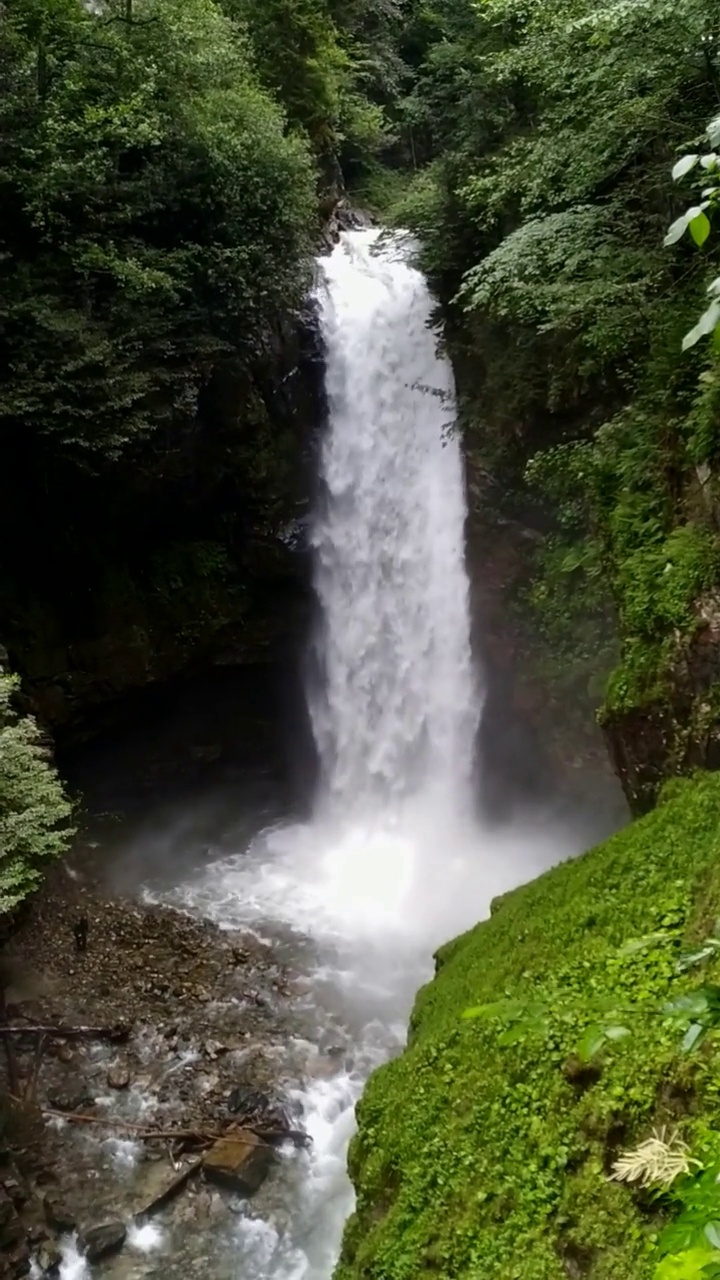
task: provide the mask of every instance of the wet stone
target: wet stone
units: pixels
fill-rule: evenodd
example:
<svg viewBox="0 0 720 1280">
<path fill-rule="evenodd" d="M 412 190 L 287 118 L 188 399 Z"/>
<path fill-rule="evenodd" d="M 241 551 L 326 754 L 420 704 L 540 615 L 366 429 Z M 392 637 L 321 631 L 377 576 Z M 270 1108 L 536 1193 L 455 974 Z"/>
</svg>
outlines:
<svg viewBox="0 0 720 1280">
<path fill-rule="evenodd" d="M 76 1218 L 74 1214 L 63 1202 L 59 1197 L 48 1195 L 43 1201 L 46 1220 L 51 1227 L 62 1233 L 72 1231 L 76 1225 Z"/>
<path fill-rule="evenodd" d="M 121 1091 L 126 1089 L 130 1086 L 131 1076 L 129 1067 L 125 1062 L 120 1062 L 111 1067 L 108 1072 L 107 1081 L 110 1088 L 117 1091 Z"/>
<path fill-rule="evenodd" d="M 87 1258 L 88 1262 L 92 1264 L 113 1253 L 118 1252 L 122 1247 L 126 1238 L 126 1229 L 123 1223 L 118 1221 L 112 1221 L 92 1228 L 85 1232 L 80 1239 L 80 1245 Z"/>
<path fill-rule="evenodd" d="M 42 1275 L 49 1280 L 55 1280 L 60 1274 L 60 1270 L 62 1259 L 62 1255 L 58 1246 L 53 1242 L 46 1242 L 40 1246 L 36 1254 L 36 1261 Z"/>
<path fill-rule="evenodd" d="M 244 1120 L 270 1117 L 275 1114 L 276 1109 L 271 1098 L 267 1094 L 247 1086 L 242 1085 L 235 1088 L 229 1096 L 227 1102 L 227 1107 L 230 1112 Z"/>
<path fill-rule="evenodd" d="M 203 1157 L 203 1169 L 206 1177 L 221 1186 L 241 1194 L 253 1195 L 266 1179 L 276 1159 L 273 1149 L 259 1139 L 250 1130 L 240 1130 L 230 1138 L 224 1138 L 216 1142 Z"/>
<path fill-rule="evenodd" d="M 48 1095 L 48 1101 L 51 1107 L 59 1111 L 72 1112 L 93 1101 L 87 1082 L 81 1076 L 71 1075 L 61 1084 L 49 1090 Z"/>
<path fill-rule="evenodd" d="M 19 1280 L 30 1272 L 31 1268 L 30 1255 L 26 1241 L 22 1240 L 15 1246 L 3 1252 L 3 1259 L 6 1269 L 5 1274 L 13 1280 Z"/>
</svg>

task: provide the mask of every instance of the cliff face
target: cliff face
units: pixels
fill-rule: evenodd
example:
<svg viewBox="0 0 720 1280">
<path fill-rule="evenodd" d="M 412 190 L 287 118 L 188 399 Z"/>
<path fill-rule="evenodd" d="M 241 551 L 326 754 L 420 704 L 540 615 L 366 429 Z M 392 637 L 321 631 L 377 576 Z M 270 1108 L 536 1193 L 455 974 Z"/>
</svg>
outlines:
<svg viewBox="0 0 720 1280">
<path fill-rule="evenodd" d="M 720 511 L 714 470 L 691 459 L 717 432 L 714 400 L 695 407 L 686 422 L 667 424 L 656 400 L 583 406 L 575 416 L 534 412 L 510 426 L 490 397 L 481 362 L 471 360 L 472 335 L 451 330 L 449 340 L 459 391 L 459 419 L 466 443 L 470 494 L 469 559 L 476 604 L 478 646 L 489 668 L 491 695 L 501 706 L 540 743 L 544 769 L 570 773 L 586 764 L 598 772 L 613 768 L 634 813 L 648 812 L 667 778 L 720 765 L 719 641 Z"/>
<path fill-rule="evenodd" d="M 642 698 L 624 700 L 612 692 L 602 714 L 604 732 L 612 762 L 633 810 L 642 813 L 651 808 L 664 781 L 675 773 L 690 773 L 699 768 L 720 769 L 720 596 L 712 591 L 700 597 L 692 605 L 693 625 L 685 635 L 677 632 L 668 637 L 654 675 L 654 687 Z"/>
<path fill-rule="evenodd" d="M 657 1264 L 654 1242 L 670 1208 L 607 1178 L 617 1154 L 647 1140 L 656 1126 L 678 1126 L 693 1153 L 717 1122 L 717 1042 L 712 1038 L 695 1058 L 681 1050 L 683 1028 L 655 1014 L 667 1001 L 720 974 L 717 958 L 699 972 L 678 972 L 674 959 L 707 938 L 720 906 L 718 873 L 720 777 L 707 774 L 695 782 L 681 781 L 660 807 L 577 860 L 563 865 L 493 903 L 489 920 L 440 949 L 436 977 L 417 997 L 407 1051 L 373 1076 L 358 1109 L 359 1131 L 351 1147 L 350 1169 L 357 1192 L 357 1210 L 348 1224 L 336 1280 L 412 1280 L 433 1276 L 491 1280 L 650 1280 Z M 589 1063 L 580 1056 L 602 1019 L 625 1023 L 630 1035 L 606 1038 Z M 495 1015 L 464 1019 L 466 1009 L 501 1002 Z"/>
<path fill-rule="evenodd" d="M 480 786 L 490 813 L 518 800 L 547 797 L 548 789 L 589 800 L 602 795 L 604 804 L 615 792 L 608 751 L 595 715 L 599 699 L 590 684 L 592 669 L 567 670 L 553 660 L 546 640 L 539 634 L 538 621 L 527 602 L 534 566 L 545 537 L 538 528 L 498 511 L 496 487 L 470 445 L 466 452 L 469 509 L 467 564 L 470 578 L 474 648 L 484 673 L 486 696 L 480 742 L 482 757 Z M 623 809 L 618 795 L 618 815 Z"/>
<path fill-rule="evenodd" d="M 309 595 L 304 535 L 314 438 L 323 418 L 322 355 L 315 314 L 310 305 L 306 314 L 279 327 L 270 347 L 248 372 L 231 360 L 217 369 L 199 396 L 193 427 L 174 442 L 163 442 L 155 464 L 145 456 L 142 466 L 118 468 L 111 481 L 78 486 L 74 496 L 83 527 L 67 540 L 58 525 L 53 539 L 47 526 L 60 517 L 51 498 L 37 521 L 38 572 L 4 576 L 4 640 L 35 711 L 50 727 L 72 737 L 83 733 L 88 712 L 134 689 L 178 675 L 189 667 L 218 663 L 258 663 L 284 656 L 304 625 Z"/>
</svg>

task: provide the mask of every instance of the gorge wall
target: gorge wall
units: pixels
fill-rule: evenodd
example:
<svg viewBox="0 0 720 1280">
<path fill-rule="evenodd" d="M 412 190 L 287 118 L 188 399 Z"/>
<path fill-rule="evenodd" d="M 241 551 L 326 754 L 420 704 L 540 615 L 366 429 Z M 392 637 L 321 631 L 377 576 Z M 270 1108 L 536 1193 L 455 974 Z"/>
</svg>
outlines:
<svg viewBox="0 0 720 1280">
<path fill-rule="evenodd" d="M 67 487 L 46 491 L 20 573 L 5 572 L 3 584 L 3 639 L 32 706 L 43 721 L 66 738 L 90 731 L 99 711 L 131 691 L 213 664 L 252 664 L 281 661 L 296 647 L 306 625 L 309 597 L 304 530 L 315 436 L 323 421 L 322 360 L 313 305 L 309 301 L 303 313 L 280 322 L 268 347 L 249 368 L 229 359 L 217 366 L 201 391 L 194 416 L 180 439 L 157 459 L 156 467 L 118 468 L 98 484 L 96 477 L 77 477 L 73 497 L 78 515 L 69 537 L 63 510 L 68 500 Z M 14 494 L 17 507 L 32 502 L 30 493 Z"/>
</svg>

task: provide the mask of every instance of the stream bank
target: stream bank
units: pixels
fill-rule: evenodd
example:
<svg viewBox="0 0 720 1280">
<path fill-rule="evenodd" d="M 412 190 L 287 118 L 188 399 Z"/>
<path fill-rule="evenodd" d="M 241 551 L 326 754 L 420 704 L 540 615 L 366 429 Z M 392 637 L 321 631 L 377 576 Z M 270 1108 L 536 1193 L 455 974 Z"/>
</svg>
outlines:
<svg viewBox="0 0 720 1280">
<path fill-rule="evenodd" d="M 276 1150 L 284 1141 L 303 1146 L 302 1120 L 290 1114 L 285 1099 L 307 1072 L 328 1073 L 343 1067 L 342 1056 L 320 1053 L 300 1037 L 304 1028 L 297 1001 L 304 991 L 302 979 L 279 960 L 272 947 L 241 931 L 227 931 L 174 910 L 109 896 L 88 872 L 86 850 L 79 849 L 74 859 L 54 872 L 4 956 L 9 1022 L 29 1031 L 13 1039 L 12 1092 L 23 1100 L 9 1129 L 8 1163 L 0 1176 L 8 1208 L 5 1234 L 0 1237 L 0 1275 L 19 1275 L 31 1254 L 44 1274 L 53 1275 L 63 1237 L 78 1231 L 92 1261 L 102 1263 L 105 1248 L 92 1243 L 94 1229 L 110 1224 L 121 1245 L 126 1239 L 130 1251 L 124 1264 L 104 1262 L 113 1275 L 130 1275 L 147 1241 L 233 1228 L 237 1198 L 257 1189 L 278 1158 Z M 221 1137 L 235 1145 L 230 1155 L 245 1154 L 236 1144 L 261 1137 L 263 1158 L 249 1173 L 242 1160 L 224 1161 L 215 1177 L 211 1165 Z M 190 1172 L 205 1151 L 206 1176 L 191 1175 L 188 1186 L 155 1207 L 184 1171 Z M 100 1028 L 100 1035 L 49 1034 L 41 1042 L 31 1027 Z M 79 920 L 87 921 L 87 950 L 78 951 L 73 930 Z M 108 1242 L 107 1256 L 118 1251 Z"/>
</svg>

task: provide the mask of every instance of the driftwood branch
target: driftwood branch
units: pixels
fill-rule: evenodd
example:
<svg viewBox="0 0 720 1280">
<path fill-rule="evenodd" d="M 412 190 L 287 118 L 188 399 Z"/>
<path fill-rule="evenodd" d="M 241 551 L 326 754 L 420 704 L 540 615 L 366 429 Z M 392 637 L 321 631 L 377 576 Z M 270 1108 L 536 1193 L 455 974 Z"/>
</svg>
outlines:
<svg viewBox="0 0 720 1280">
<path fill-rule="evenodd" d="M 300 1145 L 308 1145 L 310 1141 L 308 1135 L 298 1130 L 285 1129 L 263 1130 L 248 1125 L 243 1133 L 231 1129 L 219 1131 L 196 1129 L 157 1129 L 139 1123 L 83 1113 L 65 1112 L 56 1109 L 42 1108 L 43 1114 L 52 1117 L 60 1118 L 71 1123 L 96 1125 L 102 1127 L 125 1131 L 136 1135 L 137 1139 L 175 1141 L 193 1141 L 203 1145 L 222 1140 L 248 1146 L 249 1140 L 246 1133 L 251 1132 L 261 1143 L 268 1145 L 283 1140 L 291 1140 Z"/>
<path fill-rule="evenodd" d="M 130 1028 L 122 1023 L 112 1027 L 70 1026 L 34 1026 L 0 1025 L 0 1038 L 30 1036 L 35 1036 L 65 1039 L 77 1038 L 106 1039 L 117 1042 L 128 1040 L 130 1033 Z"/>
<path fill-rule="evenodd" d="M 46 1045 L 46 1039 L 45 1035 L 40 1035 L 37 1040 L 35 1055 L 31 1074 L 28 1079 L 24 1095 L 25 1101 L 35 1100 L 40 1069 L 43 1058 Z M 8 1048 L 11 1042 L 7 1041 Z"/>
<path fill-rule="evenodd" d="M 199 1158 L 191 1162 L 179 1172 L 177 1176 L 155 1197 L 141 1210 L 135 1213 L 134 1218 L 137 1223 L 141 1224 L 175 1198 L 193 1176 L 200 1171 L 203 1161 Z"/>
</svg>

